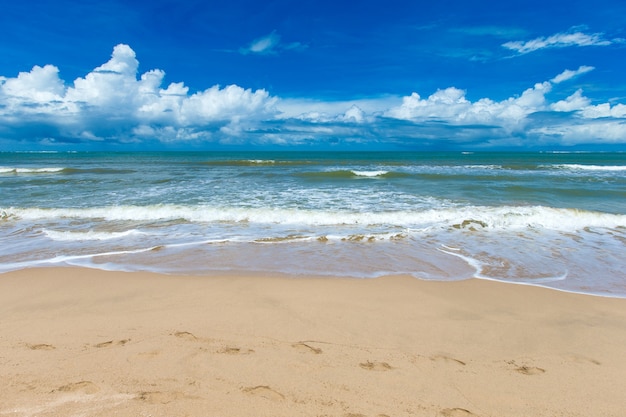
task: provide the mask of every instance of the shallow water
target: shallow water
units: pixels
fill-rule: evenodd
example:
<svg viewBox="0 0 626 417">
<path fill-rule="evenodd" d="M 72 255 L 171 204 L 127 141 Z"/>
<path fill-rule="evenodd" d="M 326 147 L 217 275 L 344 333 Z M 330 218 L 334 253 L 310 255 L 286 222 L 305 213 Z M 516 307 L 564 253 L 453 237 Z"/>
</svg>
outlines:
<svg viewBox="0 0 626 417">
<path fill-rule="evenodd" d="M 259 271 L 341 276 L 370 277 L 400 273 L 431 280 L 457 280 L 475 277 L 546 286 L 570 291 L 626 297 L 626 153 L 412 153 L 408 152 L 344 153 L 337 152 L 171 153 L 0 153 L 0 271 L 51 265 L 76 265 L 118 270 L 146 270 L 170 273 L 206 274 L 215 271 Z"/>
</svg>

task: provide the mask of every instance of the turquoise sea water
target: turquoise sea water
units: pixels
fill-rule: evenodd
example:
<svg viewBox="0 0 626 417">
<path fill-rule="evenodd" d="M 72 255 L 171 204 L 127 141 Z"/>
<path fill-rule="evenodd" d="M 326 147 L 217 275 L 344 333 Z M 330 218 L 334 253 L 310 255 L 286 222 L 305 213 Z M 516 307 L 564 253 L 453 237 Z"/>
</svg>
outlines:
<svg viewBox="0 0 626 417">
<path fill-rule="evenodd" d="M 183 153 L 0 153 L 0 272 L 40 266 L 75 265 L 114 270 L 145 270 L 169 273 L 208 274 L 219 271 L 256 271 L 369 278 L 398 272 L 429 280 L 459 280 L 473 277 L 547 286 L 563 290 L 626 297 L 626 153 L 413 153 L 409 152 L 335 153 L 323 152 Z"/>
</svg>

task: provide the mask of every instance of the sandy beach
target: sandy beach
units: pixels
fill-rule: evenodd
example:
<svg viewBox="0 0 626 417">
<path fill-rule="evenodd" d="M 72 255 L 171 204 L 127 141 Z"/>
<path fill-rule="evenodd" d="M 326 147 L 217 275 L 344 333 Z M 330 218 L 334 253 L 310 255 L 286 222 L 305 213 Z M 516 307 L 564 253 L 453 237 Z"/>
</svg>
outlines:
<svg viewBox="0 0 626 417">
<path fill-rule="evenodd" d="M 142 273 L 122 273 L 74 268 L 28 269 L 0 275 L 0 416 L 299 416 L 378 417 L 389 416 L 586 416 L 623 416 L 626 405 L 626 300 L 580 295 L 527 286 L 472 280 L 457 282 L 427 282 L 402 276 L 373 279 L 349 279 L 228 275 L 209 277 L 171 276 Z"/>
</svg>

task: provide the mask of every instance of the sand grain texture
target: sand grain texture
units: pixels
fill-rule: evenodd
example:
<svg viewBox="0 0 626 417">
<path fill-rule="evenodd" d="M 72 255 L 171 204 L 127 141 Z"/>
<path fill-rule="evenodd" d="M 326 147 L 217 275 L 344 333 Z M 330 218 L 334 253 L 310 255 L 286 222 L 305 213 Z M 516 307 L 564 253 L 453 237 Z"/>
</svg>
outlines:
<svg viewBox="0 0 626 417">
<path fill-rule="evenodd" d="M 626 300 L 585 296 L 529 287 L 471 280 L 462 282 L 423 282 L 407 277 L 360 280 L 250 276 L 184 277 L 136 273 L 119 273 L 70 268 L 19 271 L 0 275 L 0 416 L 290 416 L 382 417 L 387 416 L 536 416 L 623 416 L 626 409 Z"/>
</svg>

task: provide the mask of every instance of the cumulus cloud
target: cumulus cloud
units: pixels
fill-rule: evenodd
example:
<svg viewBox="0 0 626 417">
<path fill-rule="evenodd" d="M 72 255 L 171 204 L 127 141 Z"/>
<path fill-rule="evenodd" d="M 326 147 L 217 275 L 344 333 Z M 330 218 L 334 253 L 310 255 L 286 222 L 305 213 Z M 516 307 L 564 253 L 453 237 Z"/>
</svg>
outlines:
<svg viewBox="0 0 626 417">
<path fill-rule="evenodd" d="M 601 33 L 588 34 L 579 31 L 573 32 L 558 33 L 547 37 L 541 37 L 526 41 L 510 41 L 501 45 L 505 48 L 524 54 L 547 48 L 555 48 L 593 46 L 607 46 L 613 43 L 611 40 L 604 39 L 604 35 Z"/>
<path fill-rule="evenodd" d="M 342 119 L 345 121 L 359 123 L 363 123 L 365 120 L 365 113 L 358 106 L 354 105 L 351 107 L 343 114 Z"/>
<path fill-rule="evenodd" d="M 20 103 L 46 103 L 61 99 L 66 89 L 58 76 L 59 71 L 58 68 L 52 65 L 45 65 L 44 67 L 36 66 L 29 72 L 20 72 L 16 78 L 3 78 L 2 89 L 2 95 L 8 103 L 16 105 Z"/>
<path fill-rule="evenodd" d="M 546 105 L 545 95 L 553 88 L 549 82 L 536 83 L 535 86 L 526 90 L 518 97 L 514 97 L 498 102 L 485 97 L 473 103 L 466 98 L 466 92 L 454 87 L 438 90 L 427 98 L 423 98 L 416 92 L 404 98 L 401 105 L 390 109 L 386 112 L 386 116 L 404 120 L 419 121 L 436 121 L 459 125 L 468 124 L 496 125 L 511 131 L 522 128 L 528 115 L 545 109 Z"/>
<path fill-rule="evenodd" d="M 3 105 L 0 109 L 0 118 L 9 119 L 19 116 L 32 118 L 55 128 L 60 136 L 97 140 L 109 138 L 132 140 L 152 135 L 167 140 L 195 139 L 207 136 L 205 131 L 229 126 L 231 133 L 238 130 L 236 126 L 269 117 L 276 113 L 275 104 L 277 100 L 264 90 L 253 91 L 236 85 L 221 87 L 217 85 L 190 95 L 189 88 L 182 83 L 172 83 L 163 89 L 164 71 L 157 69 L 151 70 L 137 77 L 139 64 L 134 51 L 127 45 L 121 44 L 114 47 L 110 60 L 67 86 L 59 77 L 59 70 L 52 65 L 36 66 L 29 72 L 20 73 L 16 78 L 3 78 L 0 88 L 0 99 Z"/>
<path fill-rule="evenodd" d="M 597 105 L 591 105 L 580 108 L 581 115 L 585 118 L 593 119 L 604 118 L 617 118 L 622 119 L 626 118 L 626 105 L 620 103 L 615 105 L 611 105 L 610 103 L 602 103 Z M 624 124 L 626 124 L 626 120 L 620 121 Z"/>
<path fill-rule="evenodd" d="M 576 92 L 565 99 L 552 104 L 551 107 L 552 110 L 560 112 L 568 112 L 581 110 L 590 106 L 590 100 L 582 95 L 582 89 L 578 89 Z"/>
<path fill-rule="evenodd" d="M 626 124 L 625 120 L 605 119 L 600 120 L 586 121 L 584 123 L 575 120 L 564 123 L 557 123 L 539 127 L 531 130 L 529 134 L 537 136 L 550 138 L 553 143 L 556 142 L 562 145 L 593 144 L 602 144 L 609 145 L 624 144 L 624 138 L 626 135 Z"/>
<path fill-rule="evenodd" d="M 592 71 L 595 67 L 587 66 L 582 66 L 575 70 L 566 70 L 554 77 L 549 81 L 538 83 L 522 92 L 519 96 L 511 97 L 501 101 L 494 101 L 488 98 L 483 98 L 473 102 L 467 99 L 465 91 L 454 87 L 438 90 L 427 98 L 422 98 L 418 93 L 414 92 L 409 96 L 404 97 L 401 105 L 390 109 L 386 112 L 386 116 L 411 121 L 430 121 L 437 120 L 452 124 L 473 124 L 496 125 L 511 131 L 524 127 L 528 120 L 528 116 L 535 113 L 545 111 L 554 111 L 561 112 L 580 111 L 582 117 L 589 117 L 594 113 L 621 117 L 621 105 L 610 107 L 609 103 L 598 106 L 592 106 L 590 100 L 582 95 L 582 90 L 578 90 L 566 99 L 550 104 L 546 96 L 553 90 L 554 85 L 562 83 L 575 77 Z"/>
<path fill-rule="evenodd" d="M 193 93 L 183 82 L 164 83 L 166 73 L 158 68 L 141 73 L 135 52 L 127 45 L 121 44 L 114 47 L 110 60 L 68 84 L 60 78 L 58 68 L 52 65 L 37 66 L 14 77 L 0 77 L 0 141 L 23 140 L 45 144 L 62 142 L 75 144 L 104 142 L 141 144 L 145 142 L 178 143 L 245 144 L 292 146 L 351 144 L 418 146 L 471 146 L 475 147 L 516 146 L 525 147 L 548 143 L 564 145 L 586 143 L 626 144 L 626 104 L 592 101 L 581 88 L 567 94 L 567 81 L 591 72 L 595 68 L 588 66 L 563 71 L 547 81 L 539 82 L 513 96 L 500 100 L 485 98 L 469 100 L 466 90 L 454 87 L 440 89 L 425 97 L 415 91 L 403 97 L 395 96 L 353 100 L 329 101 L 300 98 L 282 98 L 271 96 L 265 89 L 253 90 L 234 85 L 214 86 Z"/>
<path fill-rule="evenodd" d="M 626 136 L 626 105 L 605 103 L 593 105 L 591 100 L 583 95 L 583 90 L 579 89 L 565 99 L 550 103 L 548 96 L 555 86 L 575 77 L 592 71 L 594 67 L 582 66 L 575 70 L 566 70 L 548 81 L 538 83 L 524 91 L 518 96 L 499 101 L 483 98 L 473 102 L 466 98 L 466 92 L 454 87 L 438 90 L 427 98 L 422 98 L 417 92 L 404 97 L 401 105 L 390 109 L 384 114 L 388 117 L 412 122 L 417 126 L 431 126 L 435 123 L 456 129 L 466 135 L 469 127 L 478 135 L 488 133 L 493 141 L 509 140 L 513 137 L 525 137 L 525 141 L 517 145 L 535 145 L 547 141 L 556 144 L 569 145 L 581 143 L 624 143 Z M 564 113 L 571 113 L 571 115 L 557 116 Z"/>
</svg>

